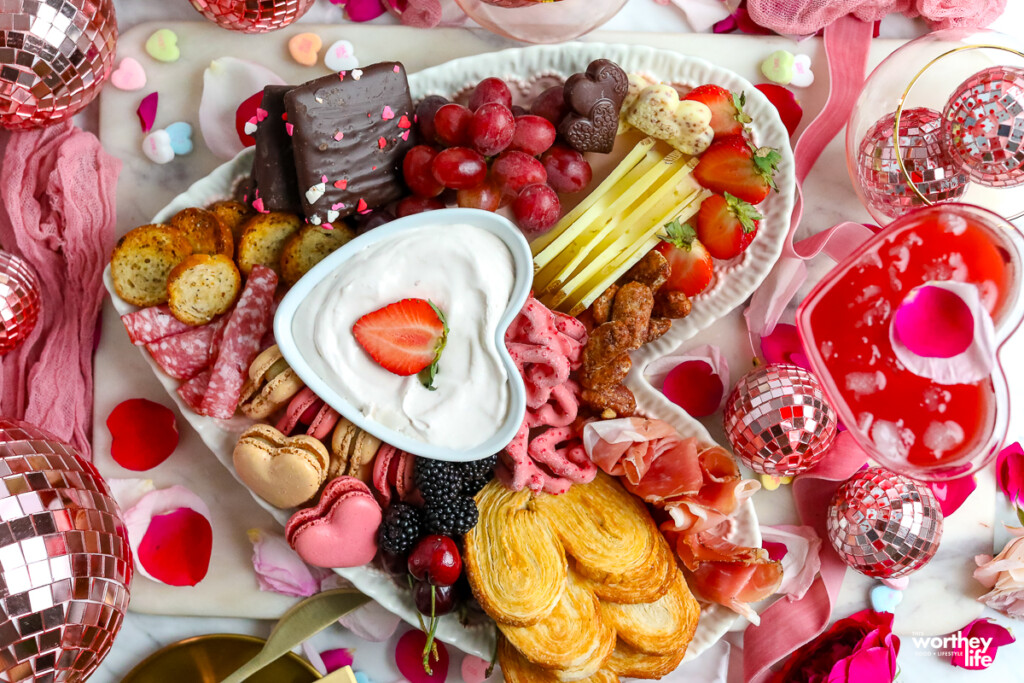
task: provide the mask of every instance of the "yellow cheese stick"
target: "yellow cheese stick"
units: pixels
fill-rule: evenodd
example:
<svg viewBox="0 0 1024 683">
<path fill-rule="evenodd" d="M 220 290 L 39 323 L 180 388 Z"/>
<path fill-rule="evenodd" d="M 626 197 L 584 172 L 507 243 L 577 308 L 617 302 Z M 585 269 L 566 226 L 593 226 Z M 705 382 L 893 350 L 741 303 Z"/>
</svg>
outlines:
<svg viewBox="0 0 1024 683">
<path fill-rule="evenodd" d="M 609 224 L 609 229 L 592 243 L 590 250 L 590 260 L 572 274 L 571 278 L 555 280 L 566 296 L 571 295 L 576 287 L 588 281 L 597 274 L 602 272 L 622 253 L 634 245 L 649 228 L 667 212 L 685 205 L 686 200 L 695 195 L 699 188 L 689 176 L 697 161 L 692 160 L 677 168 L 662 185 L 651 190 L 645 198 L 625 215 L 620 215 L 614 225 Z M 554 291 L 554 287 L 548 287 L 549 291 Z"/>
<path fill-rule="evenodd" d="M 661 163 L 664 156 L 651 148 L 638 164 L 624 175 L 622 179 L 600 197 L 569 226 L 552 244 L 534 258 L 535 278 L 535 289 L 549 286 L 555 276 L 581 247 L 585 244 L 596 228 L 595 224 L 600 225 L 602 216 L 606 215 L 611 205 L 617 205 L 624 195 L 635 197 L 646 187 L 641 182 L 652 170 L 663 172 L 665 167 Z"/>
<path fill-rule="evenodd" d="M 655 140 L 649 137 L 641 140 L 597 187 L 569 213 L 560 219 L 553 229 L 531 242 L 532 253 L 536 256 L 549 251 L 547 247 L 552 246 L 550 254 L 534 267 L 536 271 L 548 262 L 553 255 L 561 251 L 572 239 L 571 235 L 562 237 L 566 230 L 585 212 L 597 203 L 599 199 L 619 182 L 630 171 L 640 163 L 654 146 Z"/>
<path fill-rule="evenodd" d="M 651 168 L 634 182 L 582 231 L 579 237 L 552 262 L 551 268 L 557 268 L 541 291 L 553 291 L 578 273 L 579 269 L 603 256 L 602 246 L 607 241 L 611 241 L 629 216 L 643 216 L 656 201 L 665 194 L 666 190 L 671 191 L 681 178 L 689 174 L 686 164 L 681 161 L 682 153 L 673 152 Z"/>
<path fill-rule="evenodd" d="M 681 211 L 679 205 L 659 218 L 643 236 L 635 242 L 636 248 L 623 253 L 611 264 L 605 274 L 593 278 L 583 287 L 571 299 L 563 300 L 560 309 L 571 311 L 571 315 L 579 315 L 588 307 L 612 284 L 621 277 L 660 241 L 658 236 L 665 224 L 676 218 L 681 222 L 685 222 L 695 215 L 704 199 L 712 194 L 706 190 L 700 190 L 698 194 L 687 201 Z"/>
</svg>

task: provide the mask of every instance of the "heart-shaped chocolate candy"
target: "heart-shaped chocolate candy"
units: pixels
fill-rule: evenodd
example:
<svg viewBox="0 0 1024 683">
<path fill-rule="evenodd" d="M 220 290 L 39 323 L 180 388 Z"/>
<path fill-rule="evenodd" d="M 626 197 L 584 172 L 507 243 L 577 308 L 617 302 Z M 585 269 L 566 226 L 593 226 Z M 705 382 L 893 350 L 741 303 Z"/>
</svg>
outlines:
<svg viewBox="0 0 1024 683">
<path fill-rule="evenodd" d="M 612 100 L 605 99 L 597 102 L 591 109 L 588 116 L 572 113 L 565 116 L 559 126 L 559 131 L 571 147 L 581 152 L 594 152 L 607 153 L 612 150 L 618 127 L 618 108 Z"/>
</svg>

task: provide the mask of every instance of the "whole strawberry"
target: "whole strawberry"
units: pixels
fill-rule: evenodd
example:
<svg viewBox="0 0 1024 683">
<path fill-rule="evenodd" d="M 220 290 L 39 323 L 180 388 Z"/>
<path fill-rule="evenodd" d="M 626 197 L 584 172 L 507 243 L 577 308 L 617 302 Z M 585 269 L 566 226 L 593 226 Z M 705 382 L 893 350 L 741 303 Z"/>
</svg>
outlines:
<svg viewBox="0 0 1024 683">
<path fill-rule="evenodd" d="M 712 84 L 705 84 L 694 88 L 683 99 L 704 103 L 712 111 L 712 118 L 710 122 L 716 138 L 732 135 L 742 135 L 746 130 L 746 124 L 751 123 L 751 118 L 743 110 L 745 103 L 745 93 L 735 94 L 720 86 Z"/>
<path fill-rule="evenodd" d="M 759 222 L 763 218 L 755 207 L 729 193 L 723 195 L 712 195 L 703 201 L 696 217 L 696 234 L 713 258 L 721 260 L 732 259 L 744 251 L 755 237 Z"/>
<path fill-rule="evenodd" d="M 680 224 L 678 220 L 665 225 L 666 232 L 658 237 L 662 240 L 655 248 L 669 261 L 670 273 L 664 286 L 667 291 L 681 291 L 690 297 L 694 296 L 705 290 L 712 280 L 713 268 L 711 256 L 708 251 L 698 239 L 695 229 L 687 224 Z"/>
<path fill-rule="evenodd" d="M 777 190 L 774 175 L 781 156 L 777 150 L 765 147 L 755 148 L 743 136 L 729 136 L 715 140 L 701 156 L 693 174 L 699 183 L 707 189 L 720 194 L 729 193 L 751 204 L 758 204 L 766 198 L 770 190 Z"/>
</svg>

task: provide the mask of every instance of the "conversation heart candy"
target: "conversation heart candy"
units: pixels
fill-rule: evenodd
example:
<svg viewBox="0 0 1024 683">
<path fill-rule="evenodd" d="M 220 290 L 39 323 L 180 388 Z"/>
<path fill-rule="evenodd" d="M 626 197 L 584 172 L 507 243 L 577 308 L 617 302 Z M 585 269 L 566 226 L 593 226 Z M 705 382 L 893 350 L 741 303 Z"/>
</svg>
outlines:
<svg viewBox="0 0 1024 683">
<path fill-rule="evenodd" d="M 186 155 L 192 152 L 194 147 L 192 140 L 192 126 L 185 122 L 177 122 L 170 125 L 165 129 L 168 136 L 171 148 L 175 155 Z"/>
<path fill-rule="evenodd" d="M 119 65 L 111 74 L 110 80 L 112 85 L 116 88 L 127 91 L 131 91 L 140 89 L 144 87 L 147 81 L 145 70 L 139 62 L 133 58 L 127 57 L 122 59 Z"/>
<path fill-rule="evenodd" d="M 318 59 L 318 54 L 322 46 L 322 40 L 318 34 L 309 32 L 294 35 L 288 43 L 289 55 L 298 63 L 305 66 L 312 66 L 316 64 Z"/>
<path fill-rule="evenodd" d="M 163 129 L 158 129 L 150 133 L 144 138 L 142 147 L 145 156 L 155 163 L 160 164 L 166 164 L 173 160 L 175 156 L 171 143 L 170 135 Z"/>
<path fill-rule="evenodd" d="M 793 75 L 789 85 L 796 87 L 808 87 L 813 83 L 814 78 L 809 55 L 800 54 L 795 56 L 793 64 Z"/>
<path fill-rule="evenodd" d="M 761 71 L 766 78 L 773 82 L 783 85 L 791 83 L 795 74 L 795 56 L 791 53 L 785 50 L 777 50 L 769 55 L 761 64 Z"/>
<path fill-rule="evenodd" d="M 175 32 L 169 29 L 159 29 L 148 38 L 145 44 L 145 51 L 153 58 L 162 62 L 176 62 L 180 57 L 180 50 L 177 44 L 178 38 Z"/>
<path fill-rule="evenodd" d="M 875 612 L 879 612 L 894 613 L 897 606 L 903 599 L 903 592 L 900 590 L 895 590 L 884 585 L 880 585 L 873 588 L 870 593 L 870 600 L 872 608 Z"/>
<path fill-rule="evenodd" d="M 359 62 L 355 55 L 354 47 L 350 41 L 342 39 L 337 41 L 330 46 L 325 53 L 324 58 L 324 63 L 327 68 L 333 71 L 339 72 L 354 69 L 359 66 Z"/>
</svg>

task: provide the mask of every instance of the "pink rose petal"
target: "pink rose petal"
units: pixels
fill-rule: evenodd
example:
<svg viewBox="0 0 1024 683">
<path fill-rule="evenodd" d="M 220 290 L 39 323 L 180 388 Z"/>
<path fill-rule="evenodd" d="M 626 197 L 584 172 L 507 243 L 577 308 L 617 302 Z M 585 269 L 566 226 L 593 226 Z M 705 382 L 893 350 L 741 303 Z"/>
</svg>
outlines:
<svg viewBox="0 0 1024 683">
<path fill-rule="evenodd" d="M 348 0 L 345 6 L 348 17 L 352 22 L 363 22 L 370 21 L 382 15 L 386 11 L 380 0 Z"/>
<path fill-rule="evenodd" d="M 989 377 L 995 364 L 995 335 L 993 322 L 980 298 L 978 288 L 972 284 L 949 281 L 930 283 L 917 288 L 910 294 L 894 315 L 889 331 L 890 341 L 897 359 L 913 373 L 941 384 L 975 383 Z M 965 316 L 964 310 L 971 315 L 970 342 L 963 348 Z M 951 308 L 954 313 L 941 313 L 936 310 L 936 302 Z M 935 315 L 934 327 L 925 314 Z M 952 337 L 953 341 L 937 341 L 941 337 Z M 923 355 L 914 350 L 927 352 Z M 916 301 L 925 302 L 919 306 Z"/>
<path fill-rule="evenodd" d="M 298 597 L 307 597 L 319 592 L 323 571 L 306 565 L 290 546 L 282 535 L 268 532 L 258 529 L 251 529 L 248 533 L 249 540 L 253 545 L 253 564 L 260 590 Z"/>
<path fill-rule="evenodd" d="M 949 358 L 962 353 L 969 347 L 973 339 L 974 317 L 966 302 L 954 292 L 944 288 L 925 285 L 914 290 L 904 299 L 894 314 L 893 323 L 896 335 L 910 351 L 918 355 L 931 358 Z"/>
<path fill-rule="evenodd" d="M 970 495 L 977 487 L 977 482 L 974 476 L 956 478 L 947 482 L 931 482 L 929 485 L 939 502 L 944 517 L 948 517 L 959 509 Z"/>
<path fill-rule="evenodd" d="M 971 622 L 958 632 L 964 640 L 964 646 L 958 648 L 951 657 L 951 664 L 956 667 L 972 670 L 979 670 L 988 668 L 994 661 L 998 648 L 1015 642 L 1015 638 L 1006 628 L 986 618 L 980 618 Z M 974 648 L 969 647 L 968 639 L 978 639 Z"/>
<path fill-rule="evenodd" d="M 183 486 L 176 485 L 165 489 L 153 490 L 145 494 L 123 512 L 123 518 L 137 567 L 143 576 L 160 582 L 183 581 L 187 583 L 171 583 L 171 585 L 193 585 L 204 577 L 209 564 L 212 539 L 209 508 L 197 495 Z M 153 519 L 161 517 L 154 530 L 151 530 Z M 174 562 L 174 554 L 182 555 L 181 562 Z M 181 510 L 189 510 L 196 514 L 184 514 Z M 145 542 L 145 554 L 141 549 Z"/>
<path fill-rule="evenodd" d="M 644 374 L 654 387 L 663 391 L 667 398 L 695 417 L 703 417 L 715 413 L 723 402 L 725 386 L 729 386 L 729 371 L 727 362 L 717 347 L 706 345 L 684 351 L 676 350 L 648 364 Z"/>
<path fill-rule="evenodd" d="M 805 354 L 797 329 L 795 325 L 781 323 L 776 325 L 772 333 L 761 338 L 761 352 L 766 364 L 774 364 L 779 363 L 796 365 L 801 368 L 809 370 L 809 362 Z"/>
<path fill-rule="evenodd" d="M 781 526 L 761 526 L 762 543 L 780 543 L 785 545 L 786 553 L 781 559 L 783 571 L 783 579 L 777 593 L 785 595 L 791 601 L 801 599 L 813 583 L 820 569 L 819 553 L 821 546 L 821 540 L 813 528 L 806 526 Z"/>
<path fill-rule="evenodd" d="M 411 683 L 441 683 L 446 680 L 449 664 L 449 656 L 444 644 L 438 641 L 434 641 L 437 647 L 437 658 L 431 657 L 430 661 L 431 673 L 427 675 L 423 666 L 423 650 L 426 643 L 426 634 L 417 630 L 412 630 L 405 633 L 399 640 L 396 646 L 395 657 L 396 663 L 400 673 Z"/>
<path fill-rule="evenodd" d="M 353 663 L 353 658 L 350 650 L 343 648 L 338 648 L 321 652 L 320 656 L 325 668 L 326 672 L 329 673 L 346 666 L 351 666 Z"/>
<path fill-rule="evenodd" d="M 200 128 L 207 147 L 218 157 L 226 160 L 231 159 L 245 148 L 236 129 L 236 112 L 241 104 L 268 85 L 286 85 L 285 81 L 272 71 L 258 64 L 230 57 L 223 57 L 211 62 L 204 74 L 202 95 L 199 107 Z"/>
<path fill-rule="evenodd" d="M 488 679 L 487 671 L 491 666 L 488 661 L 476 656 L 468 655 L 463 658 L 461 666 L 461 673 L 464 683 L 482 683 Z"/>
<path fill-rule="evenodd" d="M 997 485 L 1010 502 L 1015 505 L 1020 501 L 1024 500 L 1024 450 L 1019 443 L 1013 443 L 1002 449 L 997 457 L 996 468 Z"/>
<path fill-rule="evenodd" d="M 339 623 L 361 638 L 373 642 L 382 642 L 388 640 L 397 629 L 400 622 L 400 618 L 383 607 L 374 600 L 339 618 Z"/>
<path fill-rule="evenodd" d="M 153 92 L 143 98 L 137 110 L 137 114 L 142 128 L 142 132 L 147 133 L 151 131 L 153 127 L 157 113 L 158 107 L 159 96 L 157 92 Z"/>
</svg>

